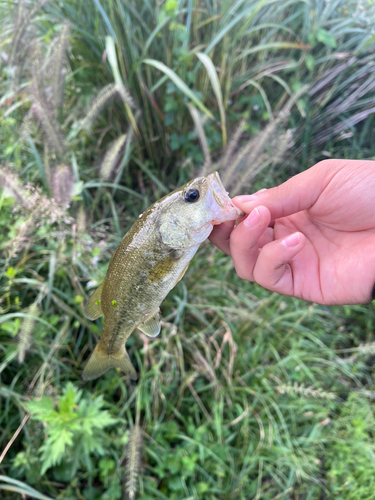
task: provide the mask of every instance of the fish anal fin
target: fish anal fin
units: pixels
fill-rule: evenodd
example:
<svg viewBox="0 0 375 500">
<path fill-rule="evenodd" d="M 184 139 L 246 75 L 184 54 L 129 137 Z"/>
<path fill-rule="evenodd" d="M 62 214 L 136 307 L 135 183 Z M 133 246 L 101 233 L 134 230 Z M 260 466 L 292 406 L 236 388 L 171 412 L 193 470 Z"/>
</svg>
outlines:
<svg viewBox="0 0 375 500">
<path fill-rule="evenodd" d="M 102 316 L 103 314 L 101 306 L 101 298 L 104 281 L 103 281 L 90 297 L 84 308 L 84 313 L 85 317 L 91 320 L 95 320 Z"/>
<path fill-rule="evenodd" d="M 137 326 L 137 328 L 150 337 L 155 337 L 159 334 L 161 329 L 160 320 L 160 315 L 158 310 L 157 312 L 146 321 L 143 323 Z"/>
<path fill-rule="evenodd" d="M 138 377 L 124 346 L 114 353 L 108 354 L 101 344 L 101 340 L 94 350 L 82 374 L 83 380 L 92 380 L 107 372 L 111 368 L 119 368 L 128 376 L 135 381 Z"/>
</svg>

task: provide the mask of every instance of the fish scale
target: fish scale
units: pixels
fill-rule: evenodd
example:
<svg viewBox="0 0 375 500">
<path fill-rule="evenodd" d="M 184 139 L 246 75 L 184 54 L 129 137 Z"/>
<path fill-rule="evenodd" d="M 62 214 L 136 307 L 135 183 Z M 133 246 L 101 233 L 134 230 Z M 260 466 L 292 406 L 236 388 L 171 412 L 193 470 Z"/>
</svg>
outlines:
<svg viewBox="0 0 375 500">
<path fill-rule="evenodd" d="M 87 380 L 95 378 L 113 367 L 119 368 L 132 378 L 136 378 L 136 374 L 125 349 L 125 341 L 137 327 L 152 338 L 160 332 L 159 315 L 159 306 L 169 292 L 183 276 L 190 262 L 202 242 L 209 236 L 214 224 L 237 219 L 244 214 L 234 206 L 215 172 L 206 177 L 197 178 L 166 196 L 147 209 L 134 223 L 130 230 L 123 238 L 112 256 L 102 288 L 90 298 L 85 308 L 86 317 L 95 319 L 104 313 L 104 324 L 102 336 L 83 372 L 83 378 Z"/>
</svg>

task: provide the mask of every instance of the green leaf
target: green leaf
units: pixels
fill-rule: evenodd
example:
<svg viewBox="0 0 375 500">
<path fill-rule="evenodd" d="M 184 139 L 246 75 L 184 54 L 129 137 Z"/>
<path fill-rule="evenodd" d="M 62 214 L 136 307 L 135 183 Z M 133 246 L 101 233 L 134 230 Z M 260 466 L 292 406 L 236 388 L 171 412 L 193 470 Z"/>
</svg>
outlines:
<svg viewBox="0 0 375 500">
<path fill-rule="evenodd" d="M 15 198 L 10 194 L 4 190 L 0 199 L 0 211 L 2 207 L 4 207 L 9 206 L 15 203 Z"/>
<path fill-rule="evenodd" d="M 9 278 L 13 278 L 16 274 L 16 272 L 14 268 L 13 267 L 9 267 L 5 273 L 4 274 L 5 276 Z"/>
<path fill-rule="evenodd" d="M 143 62 L 146 64 L 153 66 L 164 73 L 174 83 L 178 89 L 186 95 L 192 101 L 208 116 L 212 119 L 214 118 L 211 112 L 206 108 L 202 102 L 174 71 L 161 62 L 153 59 L 145 59 Z"/>
<path fill-rule="evenodd" d="M 71 197 L 75 197 L 81 194 L 81 193 L 83 189 L 84 185 L 83 181 L 78 181 L 73 184 L 73 187 L 71 193 Z"/>
<path fill-rule="evenodd" d="M 43 464 L 41 473 L 43 474 L 52 466 L 59 463 L 63 457 L 65 453 L 66 446 L 72 445 L 73 441 L 73 432 L 65 428 L 57 428 L 57 427 L 52 430 L 50 436 L 45 443 L 41 448 L 42 452 L 42 458 Z"/>
<path fill-rule="evenodd" d="M 178 7 L 178 2 L 175 0 L 167 0 L 166 5 L 165 3 L 165 8 L 168 13 L 169 14 L 174 12 Z"/>
<path fill-rule="evenodd" d="M 172 477 L 168 482 L 168 484 L 169 488 L 173 491 L 182 491 L 183 489 L 183 485 L 180 477 Z"/>
<path fill-rule="evenodd" d="M 308 55 L 305 60 L 306 67 L 311 71 L 312 71 L 315 65 L 315 60 L 313 56 L 312 55 Z"/>
<path fill-rule="evenodd" d="M 196 485 L 198 493 L 205 493 L 210 490 L 209 489 L 210 487 L 208 483 L 204 482 L 200 482 Z"/>
<path fill-rule="evenodd" d="M 21 320 L 18 318 L 13 321 L 5 322 L 1 324 L 1 330 L 6 332 L 10 334 L 14 338 L 17 334 L 21 325 Z"/>
<path fill-rule="evenodd" d="M 180 471 L 181 467 L 180 458 L 177 454 L 169 454 L 165 460 L 165 466 L 168 471 L 172 474 L 176 474 Z"/>
<path fill-rule="evenodd" d="M 317 40 L 324 44 L 325 45 L 332 48 L 337 48 L 337 43 L 334 37 L 330 32 L 322 28 L 317 31 L 316 36 Z"/>
<path fill-rule="evenodd" d="M 54 411 L 54 403 L 52 399 L 45 396 L 41 396 L 43 397 L 39 400 L 35 399 L 30 401 L 26 403 L 26 407 L 33 416 L 39 420 L 43 420 L 48 418 Z"/>
<path fill-rule="evenodd" d="M 68 383 L 64 391 L 64 395 L 60 399 L 58 405 L 60 413 L 71 413 L 75 406 L 78 401 L 79 401 L 81 393 L 75 389 L 72 383 Z"/>
</svg>

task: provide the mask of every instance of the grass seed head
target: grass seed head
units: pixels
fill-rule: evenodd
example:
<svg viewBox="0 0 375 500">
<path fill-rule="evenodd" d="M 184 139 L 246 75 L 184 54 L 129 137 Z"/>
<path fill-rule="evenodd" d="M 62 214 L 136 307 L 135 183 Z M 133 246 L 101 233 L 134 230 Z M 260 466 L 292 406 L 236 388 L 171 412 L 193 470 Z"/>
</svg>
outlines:
<svg viewBox="0 0 375 500">
<path fill-rule="evenodd" d="M 106 181 L 110 179 L 117 165 L 122 151 L 126 141 L 126 134 L 124 134 L 114 141 L 107 151 L 100 167 L 100 177 Z"/>
<path fill-rule="evenodd" d="M 95 119 L 98 115 L 104 106 L 114 99 L 117 93 L 117 86 L 114 84 L 109 84 L 104 87 L 94 99 L 93 99 L 86 112 L 86 115 L 83 120 L 83 128 L 89 128 L 91 124 Z"/>
<path fill-rule="evenodd" d="M 69 39 L 69 33 L 70 27 L 68 22 L 65 22 L 61 30 L 60 34 L 55 43 L 52 53 L 50 64 L 52 91 L 52 99 L 51 103 L 53 112 L 56 114 L 58 109 L 62 106 L 63 97 L 64 77 L 63 72 L 66 59 L 66 55 Z"/>
<path fill-rule="evenodd" d="M 142 432 L 140 426 L 137 424 L 135 424 L 130 434 L 127 450 L 126 473 L 126 477 L 125 492 L 129 500 L 134 500 L 137 490 L 137 478 L 139 473 L 140 465 L 140 452 L 142 444 Z"/>
<path fill-rule="evenodd" d="M 73 186 L 73 178 L 72 173 L 70 169 L 67 165 L 62 164 L 57 166 L 52 173 L 51 180 L 51 187 L 52 195 L 54 199 L 60 205 L 66 205 L 69 203 Z"/>
<path fill-rule="evenodd" d="M 27 311 L 28 317 L 24 318 L 18 337 L 18 361 L 21 365 L 24 361 L 26 353 L 30 347 L 31 343 L 31 336 L 34 328 L 35 322 L 35 317 L 38 316 L 38 312 L 39 312 L 37 304 L 33 303 L 28 309 Z"/>
</svg>

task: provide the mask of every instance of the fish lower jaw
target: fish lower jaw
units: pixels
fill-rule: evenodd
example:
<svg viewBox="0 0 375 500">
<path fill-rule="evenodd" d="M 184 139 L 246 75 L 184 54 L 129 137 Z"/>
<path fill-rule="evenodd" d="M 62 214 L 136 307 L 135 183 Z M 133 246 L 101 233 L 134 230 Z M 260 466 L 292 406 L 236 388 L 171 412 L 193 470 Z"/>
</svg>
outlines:
<svg viewBox="0 0 375 500">
<path fill-rule="evenodd" d="M 219 214 L 215 219 L 211 221 L 212 226 L 223 224 L 221 223 L 232 221 L 239 219 L 245 215 L 241 210 L 237 209 L 238 208 L 234 206 L 235 210 L 230 210 L 230 211 Z"/>
</svg>

